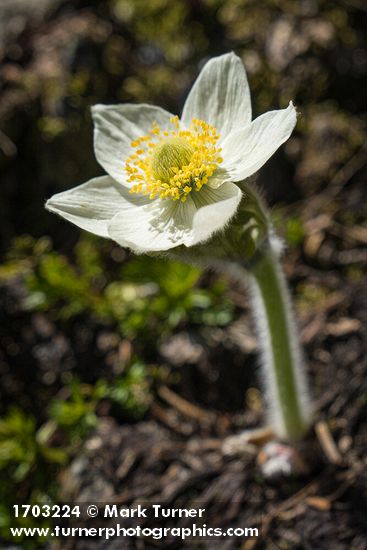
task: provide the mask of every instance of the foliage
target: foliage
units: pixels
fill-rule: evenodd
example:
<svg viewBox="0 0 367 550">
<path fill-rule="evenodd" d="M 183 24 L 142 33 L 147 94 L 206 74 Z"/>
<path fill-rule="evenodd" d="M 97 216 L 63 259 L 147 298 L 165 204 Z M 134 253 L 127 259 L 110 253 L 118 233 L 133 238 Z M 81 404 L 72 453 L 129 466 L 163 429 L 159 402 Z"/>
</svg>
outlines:
<svg viewBox="0 0 367 550">
<path fill-rule="evenodd" d="M 47 424 L 37 429 L 35 418 L 17 407 L 13 407 L 0 421 L 0 471 L 2 479 L 0 486 L 0 535 L 7 539 L 9 535 L 9 527 L 21 526 L 25 527 L 34 526 L 35 521 L 33 517 L 19 518 L 14 518 L 12 506 L 26 495 L 26 502 L 32 504 L 40 501 L 47 502 L 55 492 L 55 484 L 51 482 L 57 465 L 62 465 L 67 462 L 68 456 L 65 450 L 54 446 L 49 442 L 50 430 Z M 36 525 L 47 526 L 47 520 L 43 520 Z"/>
<path fill-rule="evenodd" d="M 64 463 L 67 457 L 63 451 L 50 446 L 47 441 L 45 429 L 36 430 L 35 419 L 18 408 L 12 408 L 6 416 L 0 420 L 0 470 L 6 470 L 8 476 L 17 483 L 24 480 L 26 477 L 37 464 L 45 461 L 51 463 Z"/>
<path fill-rule="evenodd" d="M 104 379 L 99 380 L 93 385 L 80 383 L 78 379 L 73 379 L 67 388 L 67 398 L 56 397 L 51 403 L 49 409 L 49 418 L 61 431 L 67 434 L 69 441 L 72 445 L 71 449 L 75 449 L 75 444 L 80 443 L 92 428 L 96 428 L 98 421 L 98 406 L 103 401 L 107 401 L 125 415 L 134 419 L 139 419 L 146 411 L 150 402 L 150 388 L 147 376 L 147 366 L 139 362 L 133 362 L 126 370 L 123 376 L 118 376 L 110 384 Z"/>
<path fill-rule="evenodd" d="M 150 402 L 150 396 L 146 365 L 134 361 L 126 370 L 125 374 L 116 378 L 112 384 L 103 379 L 98 380 L 94 385 L 84 384 L 75 378 L 61 391 L 61 395 L 52 400 L 47 412 L 47 420 L 37 429 L 35 417 L 15 406 L 0 420 L 0 471 L 2 478 L 0 489 L 0 535 L 7 539 L 9 535 L 9 527 L 22 526 L 34 526 L 35 521 L 33 517 L 15 518 L 11 506 L 22 501 L 28 504 L 42 504 L 57 501 L 57 483 L 49 481 L 55 478 L 55 468 L 59 465 L 65 465 L 78 450 L 80 445 L 91 430 L 98 425 L 98 406 L 103 402 L 108 402 L 123 414 L 138 419 L 145 413 Z M 37 526 L 48 526 L 47 520 L 37 521 Z"/>
<path fill-rule="evenodd" d="M 94 238 L 88 235 L 82 235 L 75 249 L 75 263 L 53 250 L 48 240 L 17 239 L 9 255 L 9 261 L 0 268 L 0 280 L 17 272 L 24 274 L 29 294 L 25 302 L 25 308 L 33 310 L 50 311 L 55 318 L 66 321 L 77 315 L 88 312 L 93 314 L 103 320 L 117 323 L 123 335 L 133 338 L 143 334 L 145 338 L 156 340 L 165 336 L 182 322 L 189 322 L 208 325 L 226 325 L 233 317 L 233 306 L 226 296 L 226 284 L 222 279 L 216 279 L 210 287 L 201 287 L 202 271 L 198 268 L 174 261 L 145 257 L 135 257 L 123 263 L 117 271 L 108 272 L 108 261 L 111 261 L 111 247 L 105 255 Z"/>
<path fill-rule="evenodd" d="M 76 317 L 93 316 L 101 324 L 114 325 L 122 338 L 137 339 L 142 350 L 156 346 L 159 339 L 168 335 L 181 323 L 213 325 L 226 325 L 233 317 L 233 305 L 226 296 L 226 282 L 215 277 L 210 285 L 202 286 L 203 276 L 201 270 L 181 263 L 146 257 L 128 258 L 114 245 L 83 234 L 75 247 L 73 256 L 69 257 L 54 250 L 49 238 L 35 239 L 29 236 L 17 237 L 8 253 L 7 260 L 0 267 L 0 287 L 15 279 L 23 280 L 26 290 L 20 307 L 26 312 L 44 311 L 58 324 L 66 326 Z M 48 482 L 58 464 L 66 464 L 77 451 L 87 434 L 98 425 L 99 411 L 107 408 L 116 418 L 134 420 L 141 418 L 149 406 L 152 394 L 151 370 L 141 361 L 134 360 L 123 366 L 120 374 L 99 379 L 93 384 L 83 382 L 75 376 L 51 399 L 42 424 L 38 429 L 34 417 L 21 409 L 13 409 L 0 422 L 0 465 L 4 479 L 1 498 L 4 503 L 2 535 L 6 536 L 12 520 L 10 509 L 14 491 L 22 490 L 21 500 L 37 503 L 56 498 L 57 486 Z M 20 525 L 29 525 L 30 519 L 20 520 Z"/>
<path fill-rule="evenodd" d="M 303 240 L 305 236 L 305 230 L 303 226 L 303 221 L 299 217 L 295 216 L 290 216 L 286 217 L 284 213 L 278 208 L 273 212 L 272 219 L 275 228 L 278 234 L 282 236 L 289 247 L 296 247 L 302 244 Z"/>
</svg>

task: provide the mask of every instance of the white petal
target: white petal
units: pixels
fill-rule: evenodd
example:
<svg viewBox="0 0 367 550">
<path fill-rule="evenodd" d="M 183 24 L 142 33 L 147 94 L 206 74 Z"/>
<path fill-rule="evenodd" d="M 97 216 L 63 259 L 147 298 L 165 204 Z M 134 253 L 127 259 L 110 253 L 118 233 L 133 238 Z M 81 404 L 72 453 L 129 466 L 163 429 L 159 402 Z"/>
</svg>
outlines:
<svg viewBox="0 0 367 550">
<path fill-rule="evenodd" d="M 150 199 L 142 199 L 130 194 L 126 188 L 108 176 L 103 177 L 95 178 L 79 186 L 72 189 L 55 195 L 46 202 L 46 208 L 50 211 L 59 215 L 83 229 L 100 236 L 108 238 L 107 223 L 123 206 L 129 200 L 139 204 Z"/>
<path fill-rule="evenodd" d="M 108 229 L 110 237 L 123 247 L 131 248 L 134 252 L 139 253 L 151 251 L 161 251 L 170 249 L 183 243 L 183 239 L 195 211 L 195 207 L 191 201 L 187 201 L 185 204 L 174 201 L 170 199 L 163 200 L 159 199 L 155 199 L 145 206 L 137 207 L 127 203 L 124 206 L 114 217 L 109 224 Z"/>
<path fill-rule="evenodd" d="M 291 101 L 286 109 L 271 111 L 264 114 L 254 120 L 250 126 L 234 132 L 225 139 L 222 144 L 223 167 L 228 171 L 231 177 L 232 181 L 240 181 L 248 177 L 258 171 L 275 152 L 290 136 L 296 123 L 296 110 Z"/>
<path fill-rule="evenodd" d="M 183 109 L 182 118 L 183 123 L 187 126 L 191 123 L 192 118 L 199 118 L 216 127 L 223 137 L 236 129 L 251 124 L 251 103 L 249 87 L 245 70 L 241 59 L 232 52 L 209 60 L 200 73 L 189 94 Z"/>
<path fill-rule="evenodd" d="M 221 168 L 218 168 L 215 172 L 209 179 L 209 180 L 207 184 L 210 188 L 214 189 L 218 189 L 221 186 L 226 182 L 230 182 L 231 180 L 230 176 L 227 171 Z"/>
<path fill-rule="evenodd" d="M 205 186 L 198 192 L 191 193 L 185 203 L 178 201 L 156 199 L 149 204 L 142 206 L 136 206 L 126 203 L 125 207 L 112 220 L 109 224 L 109 236 L 122 246 L 130 248 L 137 253 L 167 250 L 183 244 L 189 246 L 205 241 L 216 231 L 223 229 L 235 212 L 241 199 L 241 192 L 237 185 L 230 183 L 224 183 L 219 189 L 215 190 Z"/>
<path fill-rule="evenodd" d="M 124 161 L 132 152 L 131 141 L 149 133 L 154 121 L 164 130 L 170 125 L 169 120 L 173 115 L 164 110 L 159 107 L 145 104 L 136 105 L 130 104 L 124 104 L 122 105 L 95 105 L 92 109 L 92 115 L 94 123 L 94 147 L 97 160 L 107 172 L 116 180 L 126 185 L 124 165 Z"/>
<path fill-rule="evenodd" d="M 242 193 L 239 187 L 232 183 L 228 182 L 216 189 L 212 189 L 208 187 L 204 188 L 204 193 L 207 204 L 198 209 L 194 216 L 192 227 L 192 231 L 191 238 L 185 240 L 184 245 L 191 246 L 207 240 L 216 232 L 224 229 L 236 212 L 242 197 Z"/>
</svg>

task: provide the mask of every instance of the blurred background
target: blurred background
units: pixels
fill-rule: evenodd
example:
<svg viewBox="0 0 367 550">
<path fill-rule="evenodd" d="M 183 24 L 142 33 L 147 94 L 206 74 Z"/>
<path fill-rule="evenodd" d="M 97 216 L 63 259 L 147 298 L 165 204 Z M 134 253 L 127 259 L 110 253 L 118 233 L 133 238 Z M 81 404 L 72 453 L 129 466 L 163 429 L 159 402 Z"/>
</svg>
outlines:
<svg viewBox="0 0 367 550">
<path fill-rule="evenodd" d="M 300 513 L 271 525 L 265 534 L 264 548 L 331 548 L 365 548 L 366 475 L 364 471 L 367 449 L 367 378 L 365 326 L 367 322 L 367 196 L 366 185 L 367 9 L 363 0 L 263 0 L 93 0 L 0 0 L 0 324 L 0 530 L 4 547 L 10 542 L 8 527 L 15 524 L 9 506 L 15 502 L 106 499 L 118 494 L 127 504 L 139 497 L 205 499 L 213 523 L 246 525 L 246 521 L 296 493 L 306 484 L 318 480 L 315 495 L 337 495 L 317 510 L 316 501 Z M 183 264 L 131 255 L 113 243 L 84 233 L 43 209 L 46 198 L 103 173 L 94 158 L 90 106 L 96 103 L 149 102 L 179 114 L 193 81 L 207 58 L 233 50 L 241 56 L 248 72 L 254 115 L 295 102 L 300 114 L 295 133 L 259 173 L 258 184 L 271 207 L 274 223 L 287 245 L 284 263 L 293 293 L 317 415 L 328 422 L 344 466 L 339 471 L 322 456 L 307 477 L 270 488 L 255 469 L 253 456 L 225 458 L 218 443 L 228 435 L 262 424 L 264 404 L 257 364 L 257 346 L 246 295 L 227 278 Z M 21 548 L 39 548 L 43 541 L 20 540 Z M 217 494 L 227 510 L 223 515 L 213 503 Z M 312 546 L 302 546 L 302 532 Z M 238 548 L 235 542 L 221 548 Z"/>
</svg>

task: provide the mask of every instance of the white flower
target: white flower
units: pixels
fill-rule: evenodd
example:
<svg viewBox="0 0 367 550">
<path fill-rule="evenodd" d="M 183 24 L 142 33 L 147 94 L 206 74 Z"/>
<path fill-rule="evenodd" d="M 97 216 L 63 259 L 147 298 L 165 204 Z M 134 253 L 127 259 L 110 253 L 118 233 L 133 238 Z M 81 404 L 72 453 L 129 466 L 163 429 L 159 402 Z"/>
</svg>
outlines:
<svg viewBox="0 0 367 550">
<path fill-rule="evenodd" d="M 181 119 L 156 106 L 126 104 L 114 106 L 95 105 L 92 110 L 95 127 L 94 142 L 96 158 L 109 175 L 91 180 L 73 189 L 57 194 L 47 201 L 46 208 L 72 222 L 81 228 L 114 241 L 137 252 L 162 251 L 181 245 L 189 247 L 207 240 L 216 232 L 224 228 L 236 212 L 242 197 L 241 189 L 237 184 L 256 172 L 289 137 L 296 123 L 296 112 L 292 103 L 285 109 L 268 112 L 252 121 L 250 93 L 245 70 L 239 57 L 231 53 L 212 59 L 206 63 L 190 92 L 184 106 Z"/>
</svg>

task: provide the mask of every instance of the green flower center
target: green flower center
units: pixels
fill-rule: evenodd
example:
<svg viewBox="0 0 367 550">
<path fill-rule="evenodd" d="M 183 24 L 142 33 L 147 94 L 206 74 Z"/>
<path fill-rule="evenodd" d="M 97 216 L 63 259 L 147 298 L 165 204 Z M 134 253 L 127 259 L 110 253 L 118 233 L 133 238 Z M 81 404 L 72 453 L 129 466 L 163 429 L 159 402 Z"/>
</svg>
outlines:
<svg viewBox="0 0 367 550">
<path fill-rule="evenodd" d="M 186 140 L 180 137 L 172 137 L 162 143 L 155 148 L 152 156 L 151 167 L 154 178 L 163 182 L 169 182 L 172 177 L 180 170 L 184 167 L 189 165 L 195 150 Z"/>
</svg>

